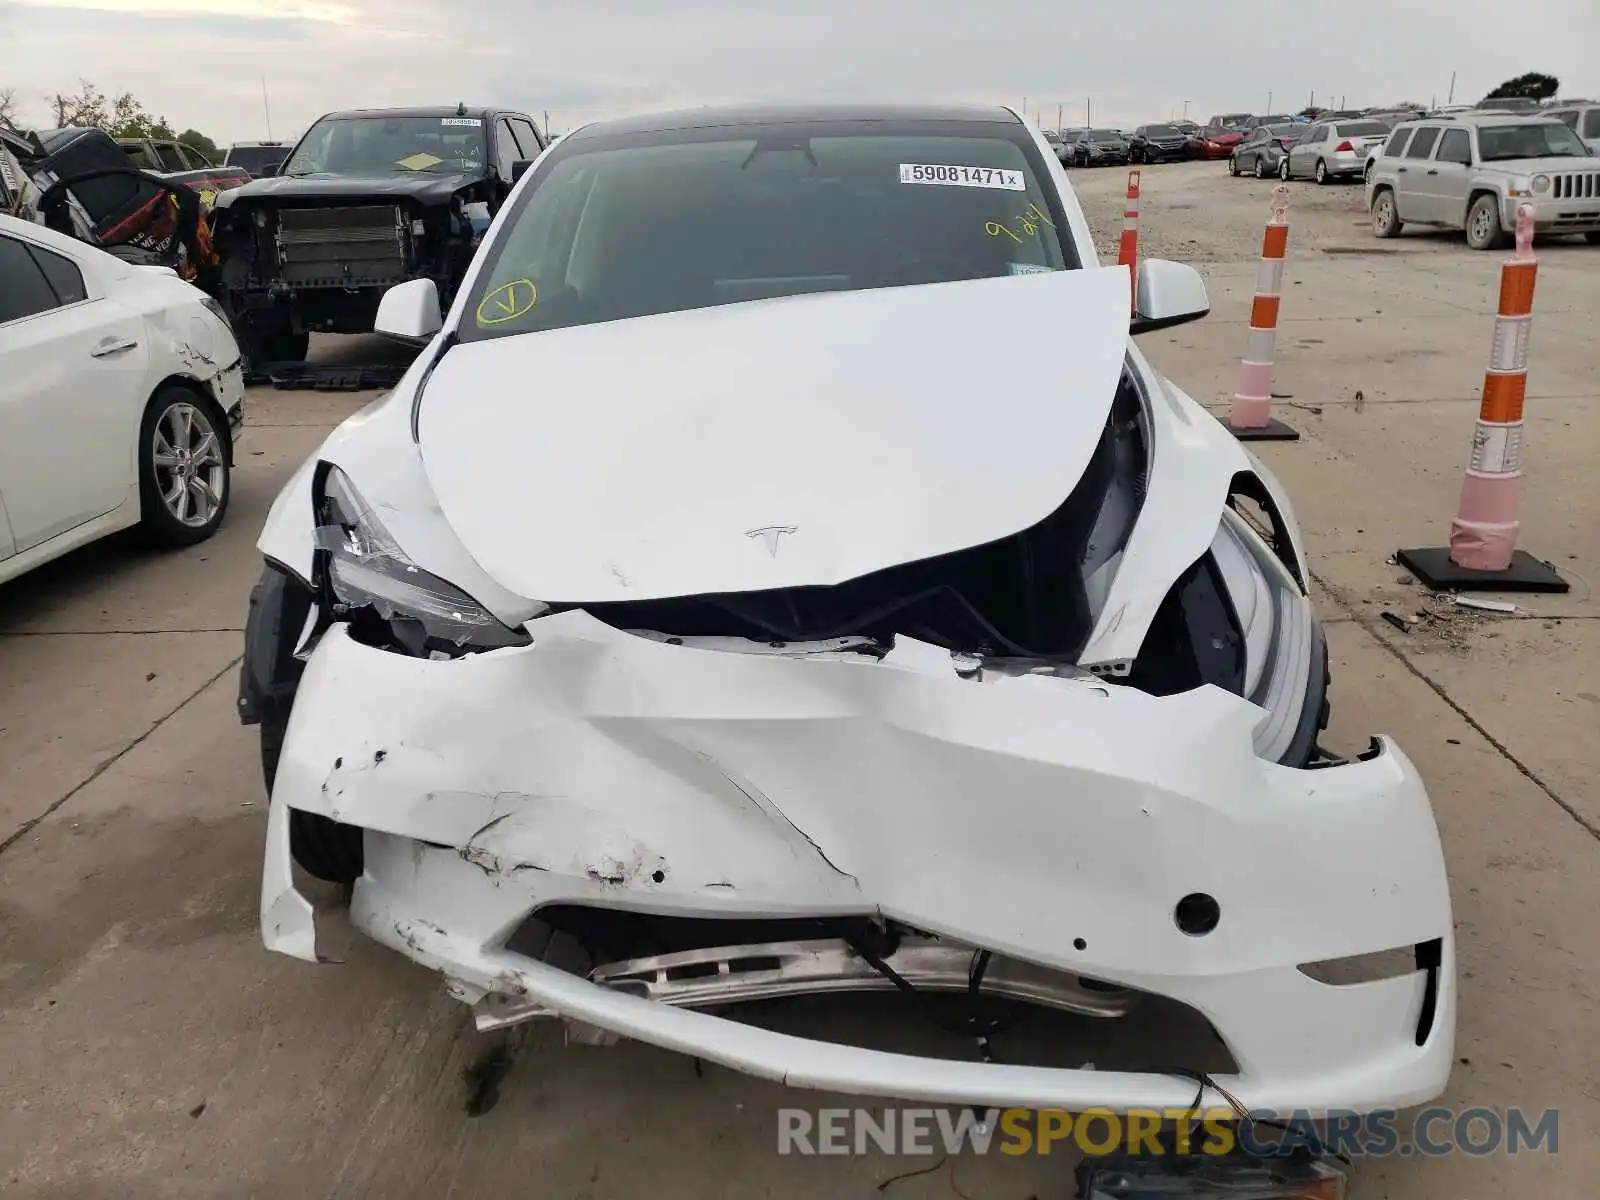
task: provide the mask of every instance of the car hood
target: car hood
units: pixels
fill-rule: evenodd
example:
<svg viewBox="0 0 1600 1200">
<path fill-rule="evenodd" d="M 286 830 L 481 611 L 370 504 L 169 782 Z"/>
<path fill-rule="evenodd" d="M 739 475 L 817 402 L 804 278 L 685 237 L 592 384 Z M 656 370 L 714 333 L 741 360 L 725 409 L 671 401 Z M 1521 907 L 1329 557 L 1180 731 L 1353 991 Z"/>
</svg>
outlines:
<svg viewBox="0 0 1600 1200">
<path fill-rule="evenodd" d="M 1593 157 L 1559 156 L 1504 160 L 1495 160 L 1480 164 L 1479 170 L 1494 171 L 1517 176 L 1528 176 L 1536 174 L 1563 173 L 1576 171 L 1590 173 L 1600 172 L 1600 160 Z"/>
<path fill-rule="evenodd" d="M 1120 266 L 766 300 L 457 344 L 439 360 L 417 401 L 422 460 L 444 517 L 483 570 L 512 593 L 554 603 L 593 603 L 836 584 L 874 571 L 995 541 L 1043 520 L 1068 497 L 1100 440 L 1128 349 L 1128 277 Z"/>
<path fill-rule="evenodd" d="M 358 177 L 313 175 L 294 177 L 271 177 L 252 181 L 218 196 L 218 206 L 223 208 L 253 203 L 281 203 L 285 206 L 301 206 L 322 201 L 343 201 L 357 198 L 412 199 L 426 205 L 447 204 L 455 192 L 485 178 L 486 172 L 479 171 L 447 174 L 416 173 L 399 176 Z"/>
</svg>

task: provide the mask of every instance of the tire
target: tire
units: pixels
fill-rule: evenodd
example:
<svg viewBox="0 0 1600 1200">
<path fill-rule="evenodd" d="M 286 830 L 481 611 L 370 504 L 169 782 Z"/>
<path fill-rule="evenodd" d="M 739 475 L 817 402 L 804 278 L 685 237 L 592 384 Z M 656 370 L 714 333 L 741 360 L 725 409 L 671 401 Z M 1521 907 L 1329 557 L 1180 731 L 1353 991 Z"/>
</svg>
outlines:
<svg viewBox="0 0 1600 1200">
<path fill-rule="evenodd" d="M 1363 183 L 1367 185 L 1371 185 L 1373 167 L 1370 162 L 1364 167 L 1363 178 Z"/>
<path fill-rule="evenodd" d="M 1319 185 L 1326 186 L 1331 180 L 1324 160 L 1319 159 L 1314 169 L 1314 174 L 1315 180 Z"/>
<path fill-rule="evenodd" d="M 1254 174 L 1257 179 L 1265 179 L 1267 174 L 1263 158 L 1258 154 L 1255 159 Z"/>
<path fill-rule="evenodd" d="M 1592 245 L 1600 245 L 1600 231 L 1589 231 L 1584 236 L 1586 241 Z"/>
<path fill-rule="evenodd" d="M 1230 176 L 1237 178 L 1242 174 L 1236 157 L 1231 155 L 1228 161 L 1228 171 Z"/>
<path fill-rule="evenodd" d="M 1280 160 L 1278 172 L 1278 176 L 1281 181 L 1288 182 L 1291 178 L 1289 160 L 1286 156 Z"/>
<path fill-rule="evenodd" d="M 362 829 L 337 822 L 322 815 L 291 808 L 289 812 L 290 852 L 295 862 L 310 875 L 325 882 L 351 884 L 362 874 L 364 862 Z M 259 727 L 261 760 L 264 780 L 270 797 L 286 730 L 287 714 L 263 713 Z"/>
<path fill-rule="evenodd" d="M 211 398 L 176 384 L 163 384 L 147 403 L 140 425 L 137 465 L 141 508 L 141 532 L 149 543 L 166 549 L 193 545 L 210 537 L 224 519 L 231 493 L 231 446 L 227 422 Z"/>
<path fill-rule="evenodd" d="M 1399 218 L 1395 194 L 1386 186 L 1374 196 L 1372 204 L 1372 221 L 1374 234 L 1380 238 L 1393 238 L 1399 236 L 1403 226 Z"/>
<path fill-rule="evenodd" d="M 1498 198 L 1494 195 L 1485 193 L 1475 198 L 1468 211 L 1465 230 L 1467 243 L 1473 250 L 1488 251 L 1502 247 L 1507 239 L 1501 227 Z"/>
</svg>

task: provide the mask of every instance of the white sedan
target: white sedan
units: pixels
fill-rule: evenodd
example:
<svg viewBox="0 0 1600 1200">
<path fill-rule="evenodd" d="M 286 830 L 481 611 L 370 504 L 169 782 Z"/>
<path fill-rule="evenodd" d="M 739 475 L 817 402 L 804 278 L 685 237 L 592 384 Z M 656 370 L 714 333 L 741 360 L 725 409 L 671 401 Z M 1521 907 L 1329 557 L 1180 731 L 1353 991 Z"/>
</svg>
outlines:
<svg viewBox="0 0 1600 1200">
<path fill-rule="evenodd" d="M 446 313 L 429 279 L 386 292 L 375 327 L 425 347 L 398 387 L 337 429 L 284 487 L 258 541 L 267 564 L 250 606 L 238 712 L 259 727 L 270 790 L 261 925 L 269 948 L 317 962 L 315 914 L 291 867 L 352 885 L 350 924 L 440 974 L 482 1029 L 560 1016 L 584 1039 L 634 1038 L 802 1087 L 947 1103 L 1125 1111 L 1195 1106 L 1197 1071 L 1252 1108 L 1372 1111 L 1438 1096 L 1450 1071 L 1456 1000 L 1449 888 L 1432 809 L 1418 772 L 1387 738 L 1349 762 L 1316 750 L 1327 713 L 1327 658 L 1301 539 L 1282 486 L 1232 435 L 1145 359 L 1131 335 L 1205 317 L 1207 290 L 1194 268 L 1150 258 L 1137 273 L 1099 264 L 1089 226 L 1048 142 L 1011 110 L 896 106 L 693 110 L 584 126 L 539 158 L 501 209 Z M 1023 1002 L 1111 1022 L 1160 997 L 1211 1030 L 1169 1057 L 1023 1062 L 1024 1044 L 987 1045 Z M 863 1049 L 841 1027 L 811 1041 L 744 1022 L 746 1002 L 885 990 L 965 1043 L 940 1059 Z"/>
<path fill-rule="evenodd" d="M 167 269 L 135 265 L 36 224 L 0 215 L 0 455 L 0 583 L 95 539 L 137 524 L 155 546 L 180 547 L 209 538 L 223 519 L 228 503 L 234 443 L 244 418 L 244 398 L 239 348 L 217 303 Z"/>
</svg>

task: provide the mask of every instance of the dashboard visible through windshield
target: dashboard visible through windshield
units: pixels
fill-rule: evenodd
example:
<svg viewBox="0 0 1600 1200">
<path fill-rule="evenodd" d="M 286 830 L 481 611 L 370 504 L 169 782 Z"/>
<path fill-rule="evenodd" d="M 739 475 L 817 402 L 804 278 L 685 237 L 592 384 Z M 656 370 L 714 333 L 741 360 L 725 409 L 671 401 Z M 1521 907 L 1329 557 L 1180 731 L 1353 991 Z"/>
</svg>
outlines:
<svg viewBox="0 0 1600 1200">
<path fill-rule="evenodd" d="M 390 116 L 325 118 L 307 133 L 280 172 L 286 176 L 325 174 L 360 177 L 429 173 L 452 173 L 480 169 L 485 161 L 486 136 L 481 117 L 447 116 Z"/>
<path fill-rule="evenodd" d="M 546 157 L 508 214 L 468 303 L 458 336 L 471 340 L 793 295 L 964 280 L 1079 267 L 1047 169 L 1025 127 L 997 122 L 925 122 L 905 127 L 881 121 L 750 125 L 566 140 Z"/>
</svg>

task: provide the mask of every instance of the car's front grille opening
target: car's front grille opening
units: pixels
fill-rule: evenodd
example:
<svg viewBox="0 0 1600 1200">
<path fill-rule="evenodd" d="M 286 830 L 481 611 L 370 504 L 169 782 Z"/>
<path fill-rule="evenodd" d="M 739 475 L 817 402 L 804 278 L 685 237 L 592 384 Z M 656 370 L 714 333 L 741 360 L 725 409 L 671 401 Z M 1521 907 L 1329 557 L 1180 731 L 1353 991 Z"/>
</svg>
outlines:
<svg viewBox="0 0 1600 1200">
<path fill-rule="evenodd" d="M 976 1038 L 966 1031 L 974 1018 L 995 1024 L 990 1044 L 995 1061 L 1020 1065 L 1150 1071 L 1172 1064 L 1216 1074 L 1233 1073 L 1238 1067 L 1214 1027 L 1198 1012 L 1176 1001 L 1087 976 L 994 955 L 895 924 L 886 926 L 867 916 L 757 920 L 663 917 L 576 905 L 549 906 L 522 923 L 506 947 L 635 997 L 716 1013 L 743 1023 L 824 1042 L 957 1061 L 977 1058 Z M 970 990 L 975 972 L 981 984 L 975 1000 Z"/>
</svg>

